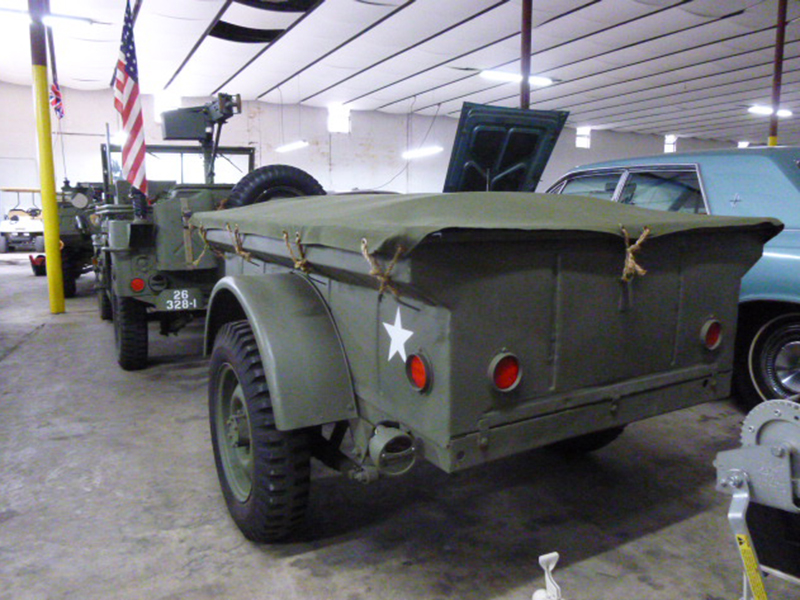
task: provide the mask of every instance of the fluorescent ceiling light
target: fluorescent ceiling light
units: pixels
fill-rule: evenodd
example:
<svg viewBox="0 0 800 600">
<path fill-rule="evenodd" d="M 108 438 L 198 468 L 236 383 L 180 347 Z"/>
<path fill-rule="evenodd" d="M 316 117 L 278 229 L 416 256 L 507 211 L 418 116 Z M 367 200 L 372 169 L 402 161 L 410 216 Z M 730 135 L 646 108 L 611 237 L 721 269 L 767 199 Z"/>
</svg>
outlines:
<svg viewBox="0 0 800 600">
<path fill-rule="evenodd" d="M 748 108 L 748 112 L 758 115 L 768 116 L 772 114 L 772 109 L 770 106 L 758 105 L 753 105 Z M 793 113 L 787 109 L 778 109 L 777 114 L 778 117 L 784 118 L 792 116 Z"/>
<path fill-rule="evenodd" d="M 305 140 L 298 140 L 275 148 L 275 152 L 282 153 L 289 152 L 304 148 L 309 146 L 309 142 Z"/>
<path fill-rule="evenodd" d="M 502 71 L 487 70 L 480 73 L 481 77 L 491 81 L 516 83 L 520 83 L 522 79 L 521 74 Z M 550 78 L 542 76 L 529 76 L 529 82 L 532 86 L 539 87 L 545 87 L 553 84 L 553 80 Z"/>
<path fill-rule="evenodd" d="M 402 153 L 402 158 L 406 160 L 411 160 L 425 157 L 434 155 L 439 153 L 443 151 L 443 148 L 440 146 L 429 146 L 407 151 Z"/>
<path fill-rule="evenodd" d="M 63 25 L 68 24 L 73 25 L 77 23 L 82 23 L 92 25 L 97 24 L 110 25 L 111 23 L 96 21 L 90 18 L 71 15 L 47 14 L 42 17 L 42 21 L 46 26 Z M 25 18 L 28 22 L 31 22 L 30 13 L 26 10 L 0 7 L 0 12 L 4 13 L 8 15 L 13 15 L 21 18 Z"/>
</svg>

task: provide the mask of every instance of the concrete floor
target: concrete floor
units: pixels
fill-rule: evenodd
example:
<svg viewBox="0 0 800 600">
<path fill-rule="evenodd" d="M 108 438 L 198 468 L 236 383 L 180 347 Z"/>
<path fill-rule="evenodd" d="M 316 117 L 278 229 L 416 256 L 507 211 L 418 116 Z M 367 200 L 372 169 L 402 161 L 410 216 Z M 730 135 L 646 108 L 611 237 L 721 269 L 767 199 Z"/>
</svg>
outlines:
<svg viewBox="0 0 800 600">
<path fill-rule="evenodd" d="M 0 599 L 226 599 L 394 599 L 527 600 L 544 581 L 536 557 L 553 550 L 562 553 L 556 574 L 566 600 L 734 600 L 740 596 L 740 562 L 726 519 L 728 499 L 715 491 L 712 461 L 719 450 L 737 447 L 741 414 L 728 402 L 713 403 L 632 425 L 616 443 L 593 455 L 569 460 L 547 451 L 535 451 L 450 477 L 425 464 L 404 478 L 364 486 L 324 475 L 313 481 L 308 540 L 284 545 L 256 545 L 245 540 L 229 518 L 217 483 L 207 423 L 205 359 L 201 355 L 201 324 L 167 340 L 152 330 L 153 366 L 142 372 L 126 373 L 115 365 L 112 324 L 100 321 L 90 276 L 79 279 L 79 297 L 67 301 L 67 314 L 49 315 L 45 279 L 32 276 L 25 252 L 0 255 Z M 800 589 L 770 577 L 767 582 L 771 600 L 798 600 Z"/>
</svg>

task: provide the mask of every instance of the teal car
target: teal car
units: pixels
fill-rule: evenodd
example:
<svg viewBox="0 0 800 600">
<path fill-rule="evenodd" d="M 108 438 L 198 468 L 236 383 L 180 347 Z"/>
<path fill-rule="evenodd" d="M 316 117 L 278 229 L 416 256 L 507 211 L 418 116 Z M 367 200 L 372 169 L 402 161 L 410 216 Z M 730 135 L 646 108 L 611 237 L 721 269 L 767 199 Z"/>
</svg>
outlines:
<svg viewBox="0 0 800 600">
<path fill-rule="evenodd" d="M 691 213 L 736 216 L 766 216 L 780 219 L 785 225 L 784 231 L 766 244 L 763 256 L 742 280 L 740 295 L 740 312 L 736 342 L 736 363 L 734 379 L 739 398 L 745 406 L 751 406 L 763 400 L 789 397 L 800 394 L 800 147 L 765 147 L 669 154 L 604 162 L 578 167 L 560 178 L 548 191 L 552 193 L 588 196 L 651 209 Z"/>
</svg>

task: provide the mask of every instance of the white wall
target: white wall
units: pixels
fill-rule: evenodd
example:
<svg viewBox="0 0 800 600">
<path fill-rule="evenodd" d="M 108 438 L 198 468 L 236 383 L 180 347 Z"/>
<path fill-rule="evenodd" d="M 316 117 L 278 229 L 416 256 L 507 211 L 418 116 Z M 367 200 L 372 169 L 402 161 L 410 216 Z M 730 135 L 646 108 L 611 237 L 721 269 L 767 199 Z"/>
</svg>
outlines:
<svg viewBox="0 0 800 600">
<path fill-rule="evenodd" d="M 255 147 L 257 165 L 280 163 L 293 165 L 308 171 L 328 190 L 377 189 L 402 192 L 438 191 L 442 189 L 457 124 L 456 118 L 396 115 L 374 112 L 353 112 L 351 134 L 331 134 L 327 132 L 327 110 L 295 106 L 284 106 L 246 101 L 243 114 L 233 117 L 223 128 L 221 144 Z M 53 119 L 56 183 L 59 187 L 65 176 L 72 181 L 99 181 L 102 176 L 100 145 L 104 142 L 107 122 L 112 132 L 120 128 L 119 117 L 113 106 L 113 95 L 110 89 L 97 92 L 64 89 L 65 118 L 60 121 Z M 0 187 L 39 187 L 35 121 L 31 87 L 0 83 Z M 566 171 L 580 164 L 623 157 L 663 153 L 663 137 L 593 130 L 591 149 L 575 149 L 575 130 L 564 129 L 538 189 L 544 190 Z M 152 97 L 143 96 L 146 140 L 151 144 L 163 144 L 160 126 L 154 120 Z M 441 145 L 445 151 L 433 157 L 407 162 L 400 157 L 402 151 L 422 145 Z M 679 138 L 678 151 L 731 145 Z M 280 154 L 273 150 L 282 144 L 302 138 L 308 140 L 311 146 L 295 152 Z M 183 106 L 203 105 L 209 98 L 184 98 Z M 3 209 L 16 200 L 4 192 L 0 199 Z"/>
</svg>

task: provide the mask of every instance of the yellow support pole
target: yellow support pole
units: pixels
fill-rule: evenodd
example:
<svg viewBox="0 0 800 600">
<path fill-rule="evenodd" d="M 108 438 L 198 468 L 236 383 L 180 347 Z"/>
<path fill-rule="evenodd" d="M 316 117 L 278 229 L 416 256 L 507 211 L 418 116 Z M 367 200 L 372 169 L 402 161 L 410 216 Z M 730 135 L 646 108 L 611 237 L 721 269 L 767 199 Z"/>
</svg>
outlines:
<svg viewBox="0 0 800 600">
<path fill-rule="evenodd" d="M 37 121 L 37 134 L 40 169 L 40 183 L 43 212 L 45 247 L 50 306 L 51 313 L 56 314 L 65 312 L 65 308 L 58 208 L 56 198 L 48 85 L 46 35 L 42 17 L 49 12 L 48 0 L 29 0 L 29 10 L 32 22 L 30 29 L 32 60 L 34 104 Z"/>
</svg>

